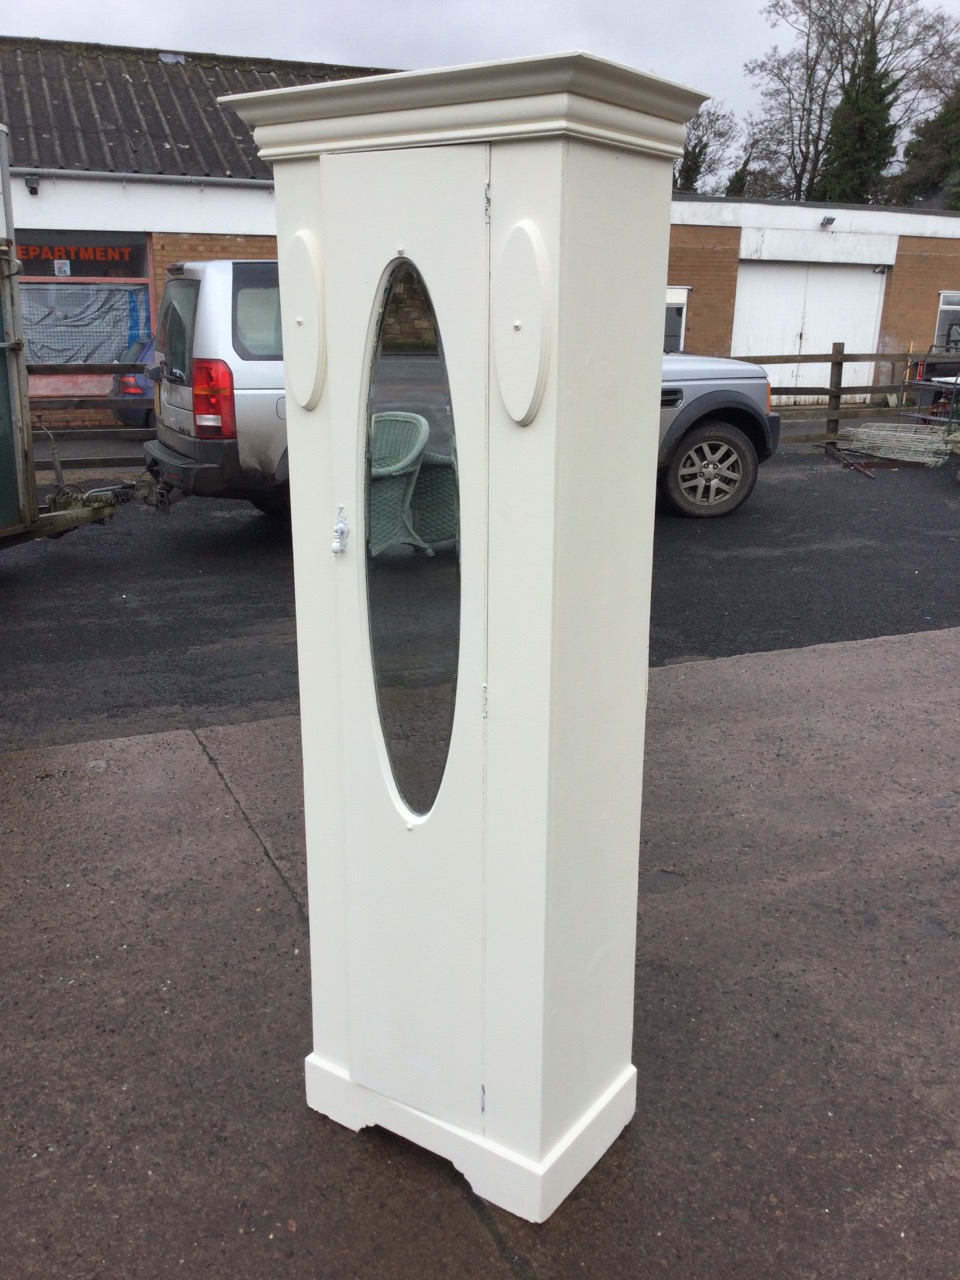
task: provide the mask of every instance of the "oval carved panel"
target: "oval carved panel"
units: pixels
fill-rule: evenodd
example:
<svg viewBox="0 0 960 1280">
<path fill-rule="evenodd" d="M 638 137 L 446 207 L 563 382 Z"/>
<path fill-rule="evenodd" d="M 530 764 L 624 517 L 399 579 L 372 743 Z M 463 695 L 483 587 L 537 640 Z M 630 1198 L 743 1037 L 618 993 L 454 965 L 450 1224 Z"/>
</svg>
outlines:
<svg viewBox="0 0 960 1280">
<path fill-rule="evenodd" d="M 288 249 L 284 286 L 285 325 L 284 332 L 285 372 L 293 398 L 305 409 L 311 410 L 318 404 L 322 392 L 326 368 L 326 353 L 321 256 L 315 237 L 309 230 L 301 230 L 294 235 Z"/>
<path fill-rule="evenodd" d="M 549 346 L 548 263 L 545 245 L 538 228 L 530 220 L 522 220 L 513 227 L 495 265 L 492 281 L 491 312 L 495 365 L 499 388 L 508 413 L 520 425 L 526 426 L 533 420 L 540 406 L 546 379 Z"/>
</svg>

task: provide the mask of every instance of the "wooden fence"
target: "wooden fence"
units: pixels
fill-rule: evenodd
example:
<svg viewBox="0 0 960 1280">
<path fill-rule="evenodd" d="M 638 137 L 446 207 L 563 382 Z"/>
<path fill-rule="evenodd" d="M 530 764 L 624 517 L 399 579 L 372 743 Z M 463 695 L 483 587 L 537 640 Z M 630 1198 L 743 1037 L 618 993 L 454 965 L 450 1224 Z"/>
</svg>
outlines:
<svg viewBox="0 0 960 1280">
<path fill-rule="evenodd" d="M 819 354 L 739 356 L 735 358 L 766 366 L 781 364 L 828 364 L 830 368 L 829 385 L 824 387 L 771 386 L 772 395 L 797 395 L 827 397 L 827 435 L 837 435 L 840 417 L 849 416 L 841 413 L 841 404 L 843 396 L 884 395 L 902 394 L 911 365 L 924 358 L 920 352 L 895 352 L 847 353 L 843 342 L 835 342 L 830 353 Z M 845 363 L 866 363 L 889 366 L 891 382 L 851 386 L 843 386 L 843 367 Z"/>
</svg>

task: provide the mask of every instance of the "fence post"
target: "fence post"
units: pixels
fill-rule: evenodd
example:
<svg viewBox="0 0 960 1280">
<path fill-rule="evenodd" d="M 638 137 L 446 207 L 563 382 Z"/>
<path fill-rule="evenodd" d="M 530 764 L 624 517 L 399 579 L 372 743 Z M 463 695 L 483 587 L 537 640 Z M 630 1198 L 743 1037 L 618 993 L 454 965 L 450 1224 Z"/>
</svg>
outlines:
<svg viewBox="0 0 960 1280">
<path fill-rule="evenodd" d="M 845 350 L 845 342 L 833 342 L 832 347 L 832 354 L 833 358 L 830 368 L 830 390 L 827 422 L 827 437 L 836 440 L 839 428 L 839 413 L 841 401 L 841 391 L 843 379 L 843 357 Z"/>
</svg>

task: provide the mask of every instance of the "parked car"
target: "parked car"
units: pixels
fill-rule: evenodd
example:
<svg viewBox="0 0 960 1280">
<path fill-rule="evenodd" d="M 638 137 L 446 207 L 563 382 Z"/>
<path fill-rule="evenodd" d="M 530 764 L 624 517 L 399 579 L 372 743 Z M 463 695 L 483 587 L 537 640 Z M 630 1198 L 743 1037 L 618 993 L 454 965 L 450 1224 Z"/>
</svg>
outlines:
<svg viewBox="0 0 960 1280">
<path fill-rule="evenodd" d="M 161 299 L 156 344 L 159 413 L 156 439 L 145 443 L 148 469 L 165 492 L 243 498 L 271 514 L 290 510 L 278 276 L 276 261 L 212 261 L 173 265 Z M 740 361 L 675 354 L 664 354 L 658 466 L 661 492 L 676 510 L 688 516 L 712 517 L 730 514 L 746 500 L 756 482 L 758 465 L 774 453 L 779 439 L 779 416 L 770 412 L 770 386 L 763 368 Z"/>
<path fill-rule="evenodd" d="M 123 397 L 125 403 L 113 406 L 112 413 L 116 419 L 128 426 L 155 429 L 154 399 L 154 384 L 148 375 L 148 368 L 155 363 L 155 349 L 152 337 L 134 341 L 117 360 L 121 364 L 139 364 L 143 366 L 141 372 L 117 374 L 112 381 L 111 396 L 115 398 Z"/>
<path fill-rule="evenodd" d="M 152 373 L 159 384 L 157 438 L 144 444 L 148 469 L 165 492 L 245 499 L 271 514 L 289 510 L 289 497 L 278 277 L 276 261 L 223 260 L 171 265 L 159 308 L 156 341 L 157 365 Z"/>
<path fill-rule="evenodd" d="M 773 455 L 779 442 L 780 417 L 770 412 L 770 384 L 762 367 L 738 360 L 673 353 L 664 355 L 661 392 L 660 443 L 658 460 L 660 492 L 679 514 L 698 517 L 714 517 L 732 514 L 749 496 L 757 480 L 758 465 Z"/>
</svg>

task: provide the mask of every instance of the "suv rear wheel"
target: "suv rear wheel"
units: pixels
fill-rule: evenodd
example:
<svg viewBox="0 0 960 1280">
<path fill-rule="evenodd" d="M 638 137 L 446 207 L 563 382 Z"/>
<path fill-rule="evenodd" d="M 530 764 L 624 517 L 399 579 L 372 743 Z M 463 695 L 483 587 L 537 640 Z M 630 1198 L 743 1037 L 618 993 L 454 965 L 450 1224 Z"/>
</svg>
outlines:
<svg viewBox="0 0 960 1280">
<path fill-rule="evenodd" d="M 280 520 L 290 520 L 291 511 L 289 493 L 285 491 L 284 493 L 276 496 L 271 495 L 255 499 L 248 499 L 251 505 L 264 514 Z"/>
<path fill-rule="evenodd" d="M 717 420 L 708 420 L 693 428 L 681 441 L 664 472 L 662 486 L 669 501 L 679 513 L 699 517 L 717 517 L 729 514 L 738 508 L 750 494 L 757 479 L 758 463 L 755 449 L 745 434 L 737 428 Z"/>
</svg>

